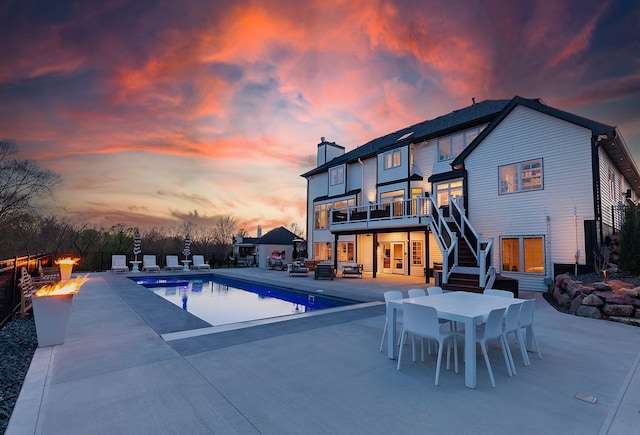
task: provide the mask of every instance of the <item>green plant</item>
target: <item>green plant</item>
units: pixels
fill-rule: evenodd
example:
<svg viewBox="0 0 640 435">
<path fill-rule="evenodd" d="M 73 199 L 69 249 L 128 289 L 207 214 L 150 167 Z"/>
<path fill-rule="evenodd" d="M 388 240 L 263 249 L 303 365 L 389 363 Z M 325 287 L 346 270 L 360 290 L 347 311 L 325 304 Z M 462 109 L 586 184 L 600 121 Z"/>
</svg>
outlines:
<svg viewBox="0 0 640 435">
<path fill-rule="evenodd" d="M 625 209 L 624 217 L 624 222 L 621 228 L 619 250 L 619 266 L 627 273 L 636 275 L 640 274 L 640 219 L 638 206 L 634 205 L 628 205 Z"/>
</svg>

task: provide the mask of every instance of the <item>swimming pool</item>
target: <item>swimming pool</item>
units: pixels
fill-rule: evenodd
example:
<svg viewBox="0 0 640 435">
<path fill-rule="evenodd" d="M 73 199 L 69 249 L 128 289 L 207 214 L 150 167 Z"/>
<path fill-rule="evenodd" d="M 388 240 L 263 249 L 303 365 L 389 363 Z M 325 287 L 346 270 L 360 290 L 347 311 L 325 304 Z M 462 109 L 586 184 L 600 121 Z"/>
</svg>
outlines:
<svg viewBox="0 0 640 435">
<path fill-rule="evenodd" d="M 136 283 L 148 288 L 153 292 L 214 326 L 299 314 L 311 311 L 354 304 L 358 301 L 311 294 L 305 292 L 225 277 L 210 275 L 199 275 L 197 276 L 178 276 L 129 278 Z"/>
</svg>

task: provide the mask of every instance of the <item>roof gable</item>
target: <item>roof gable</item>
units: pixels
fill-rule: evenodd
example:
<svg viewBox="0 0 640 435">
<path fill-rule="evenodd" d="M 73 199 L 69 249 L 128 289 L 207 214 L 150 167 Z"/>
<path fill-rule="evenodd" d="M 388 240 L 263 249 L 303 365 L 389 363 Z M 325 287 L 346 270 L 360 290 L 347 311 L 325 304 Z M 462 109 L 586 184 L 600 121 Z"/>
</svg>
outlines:
<svg viewBox="0 0 640 435">
<path fill-rule="evenodd" d="M 257 245 L 292 245 L 294 239 L 298 237 L 292 232 L 281 226 L 268 232 L 254 243 Z"/>
</svg>

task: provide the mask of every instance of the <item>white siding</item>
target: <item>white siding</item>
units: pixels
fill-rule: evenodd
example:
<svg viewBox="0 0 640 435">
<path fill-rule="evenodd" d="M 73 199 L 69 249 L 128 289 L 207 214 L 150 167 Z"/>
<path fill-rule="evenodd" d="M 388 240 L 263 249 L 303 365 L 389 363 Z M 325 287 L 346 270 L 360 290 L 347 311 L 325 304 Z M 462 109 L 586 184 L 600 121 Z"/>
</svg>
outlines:
<svg viewBox="0 0 640 435">
<path fill-rule="evenodd" d="M 359 205 L 365 205 L 371 202 L 377 202 L 377 191 L 376 187 L 377 183 L 377 160 L 375 157 L 363 161 L 364 165 L 364 185 L 362 189 L 362 198 L 361 196 L 362 204 Z"/>
<path fill-rule="evenodd" d="M 352 191 L 358 189 L 362 187 L 362 165 L 359 163 L 354 163 L 347 166 L 346 177 L 346 181 L 347 191 Z"/>
<path fill-rule="evenodd" d="M 598 150 L 599 162 L 599 170 L 601 190 L 602 218 L 603 225 L 613 226 L 612 213 L 612 206 L 625 201 L 624 197 L 626 190 L 630 187 L 624 180 L 622 176 L 609 157 L 603 149 L 599 146 Z M 609 168 L 613 171 L 614 181 L 613 179 L 614 188 L 612 191 L 609 177 Z"/>
<path fill-rule="evenodd" d="M 384 169 L 384 161 L 386 152 L 383 152 L 378 155 L 378 182 L 383 183 L 400 179 L 407 179 L 409 158 L 408 157 L 408 146 L 405 146 L 393 151 L 400 151 L 401 157 L 401 164 L 397 167 L 388 169 Z"/>
<path fill-rule="evenodd" d="M 581 252 L 579 263 L 585 264 L 584 231 L 583 221 L 594 219 L 592 167 L 591 162 L 591 131 L 518 105 L 503 121 L 466 159 L 465 164 L 468 174 L 468 203 L 469 217 L 476 230 L 482 233 L 484 238 L 493 237 L 496 244 L 494 260 L 497 270 L 501 273 L 500 246 L 500 236 L 520 236 L 525 235 L 544 236 L 548 247 L 545 254 L 546 276 L 552 276 L 551 263 L 575 263 L 576 248 Z M 498 195 L 498 166 L 516 163 L 538 158 L 543 158 L 543 190 Z M 520 281 L 520 288 L 524 290 L 545 290 L 544 275 L 501 272 L 506 276 L 512 276 Z"/>
<path fill-rule="evenodd" d="M 425 141 L 414 145 L 414 165 L 418 167 L 416 171 L 423 177 L 422 186 L 424 192 L 429 193 L 431 192 L 431 184 L 426 180 L 433 174 L 434 164 L 437 161 L 435 141 Z"/>
</svg>

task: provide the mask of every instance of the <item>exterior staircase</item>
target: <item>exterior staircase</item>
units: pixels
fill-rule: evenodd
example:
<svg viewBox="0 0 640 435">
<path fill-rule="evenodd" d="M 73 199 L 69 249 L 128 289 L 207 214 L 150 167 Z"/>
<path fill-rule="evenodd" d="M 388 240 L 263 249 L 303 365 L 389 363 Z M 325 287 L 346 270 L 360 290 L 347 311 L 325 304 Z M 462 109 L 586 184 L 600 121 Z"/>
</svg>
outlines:
<svg viewBox="0 0 640 435">
<path fill-rule="evenodd" d="M 475 256 L 465 240 L 463 239 L 454 222 L 450 221 L 446 224 L 457 237 L 459 242 L 458 249 L 458 264 L 457 271 L 452 272 L 448 279 L 447 283 L 440 286 L 447 290 L 462 290 L 481 294 L 484 289 L 479 286 L 479 275 L 477 271 L 478 265 Z"/>
</svg>

